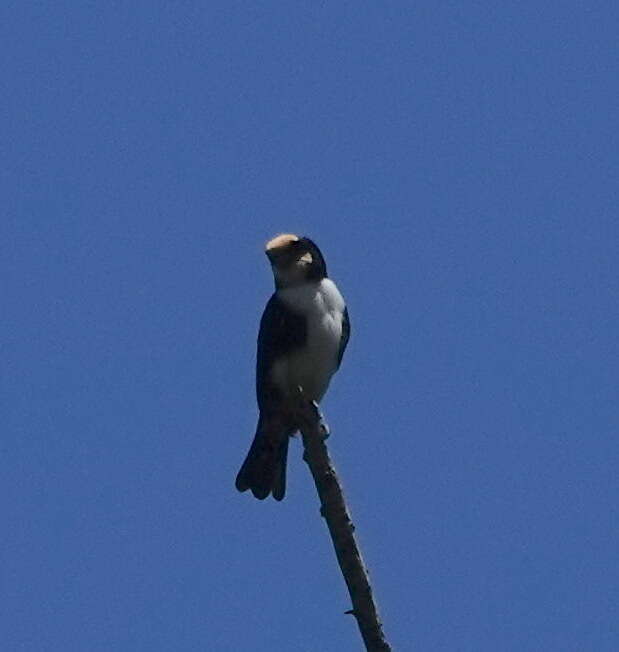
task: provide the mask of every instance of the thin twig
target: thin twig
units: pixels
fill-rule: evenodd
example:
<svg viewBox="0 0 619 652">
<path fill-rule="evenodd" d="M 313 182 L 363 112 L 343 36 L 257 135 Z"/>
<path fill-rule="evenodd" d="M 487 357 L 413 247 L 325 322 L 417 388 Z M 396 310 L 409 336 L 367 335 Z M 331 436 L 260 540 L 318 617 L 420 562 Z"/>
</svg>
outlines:
<svg viewBox="0 0 619 652">
<path fill-rule="evenodd" d="M 392 649 L 385 639 L 382 629 L 367 572 L 354 533 L 354 527 L 346 504 L 338 477 L 329 456 L 325 441 L 328 434 L 328 428 L 316 403 L 305 400 L 300 389 L 297 413 L 298 426 L 302 434 L 304 450 L 304 460 L 308 465 L 313 477 L 321 503 L 321 515 L 325 518 L 333 543 L 338 561 L 352 601 L 353 609 L 345 613 L 355 615 L 367 652 L 388 652 Z"/>
</svg>

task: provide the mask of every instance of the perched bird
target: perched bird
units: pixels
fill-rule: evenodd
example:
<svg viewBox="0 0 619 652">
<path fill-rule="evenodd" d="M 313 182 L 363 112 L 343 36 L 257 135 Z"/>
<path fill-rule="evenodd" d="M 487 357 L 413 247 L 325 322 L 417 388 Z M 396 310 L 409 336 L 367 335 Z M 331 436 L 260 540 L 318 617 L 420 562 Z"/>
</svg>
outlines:
<svg viewBox="0 0 619 652">
<path fill-rule="evenodd" d="M 349 338 L 350 327 L 347 309 L 343 298 L 334 282 L 328 278 L 325 261 L 318 247 L 308 238 L 284 233 L 272 239 L 266 244 L 266 254 L 272 266 L 276 289 L 267 304 L 261 320 L 257 349 L 256 385 L 259 419 L 254 440 L 236 479 L 236 488 L 242 492 L 250 489 L 255 497 L 262 500 L 270 494 L 279 501 L 284 498 L 286 486 L 286 467 L 289 439 L 298 429 L 293 415 L 292 402 L 300 386 L 308 399 L 320 402 L 328 387 L 331 377 L 339 367 Z"/>
</svg>

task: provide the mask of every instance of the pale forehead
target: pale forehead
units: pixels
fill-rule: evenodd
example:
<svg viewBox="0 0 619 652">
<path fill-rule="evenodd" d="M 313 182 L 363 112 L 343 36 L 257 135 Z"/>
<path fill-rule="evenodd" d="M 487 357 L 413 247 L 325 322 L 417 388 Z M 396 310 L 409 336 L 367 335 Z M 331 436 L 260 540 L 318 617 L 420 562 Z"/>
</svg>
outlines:
<svg viewBox="0 0 619 652">
<path fill-rule="evenodd" d="M 299 236 L 292 234 L 282 234 L 275 237 L 269 241 L 266 245 L 266 250 L 268 251 L 287 246 L 294 242 L 299 241 Z"/>
</svg>

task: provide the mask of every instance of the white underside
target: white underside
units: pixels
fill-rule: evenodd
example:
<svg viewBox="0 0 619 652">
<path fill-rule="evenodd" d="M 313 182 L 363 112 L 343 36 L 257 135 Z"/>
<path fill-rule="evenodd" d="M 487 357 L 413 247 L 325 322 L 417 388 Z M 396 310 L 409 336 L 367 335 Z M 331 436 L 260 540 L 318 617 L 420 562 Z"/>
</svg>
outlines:
<svg viewBox="0 0 619 652">
<path fill-rule="evenodd" d="M 275 362 L 272 369 L 272 379 L 283 392 L 288 393 L 295 391 L 298 386 L 302 387 L 306 395 L 313 400 L 320 401 L 327 390 L 332 374 L 336 371 L 342 330 L 343 315 L 345 303 L 335 284 L 329 279 L 324 279 L 318 283 L 311 283 L 279 290 L 278 295 L 291 310 L 306 316 L 307 322 L 307 345 L 298 351 Z"/>
</svg>

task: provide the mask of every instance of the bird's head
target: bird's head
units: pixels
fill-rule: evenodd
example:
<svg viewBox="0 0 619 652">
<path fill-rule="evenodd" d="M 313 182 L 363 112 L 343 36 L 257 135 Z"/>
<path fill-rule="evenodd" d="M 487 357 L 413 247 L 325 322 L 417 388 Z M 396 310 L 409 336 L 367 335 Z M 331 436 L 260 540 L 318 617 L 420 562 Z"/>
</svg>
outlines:
<svg viewBox="0 0 619 652">
<path fill-rule="evenodd" d="M 290 234 L 281 234 L 270 240 L 266 246 L 266 254 L 271 263 L 277 287 L 288 287 L 302 284 L 309 281 L 318 281 L 327 276 L 325 261 L 318 247 L 308 238 Z"/>
</svg>

